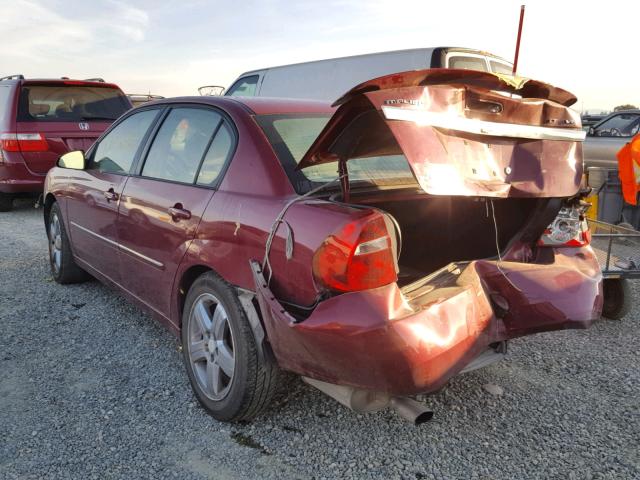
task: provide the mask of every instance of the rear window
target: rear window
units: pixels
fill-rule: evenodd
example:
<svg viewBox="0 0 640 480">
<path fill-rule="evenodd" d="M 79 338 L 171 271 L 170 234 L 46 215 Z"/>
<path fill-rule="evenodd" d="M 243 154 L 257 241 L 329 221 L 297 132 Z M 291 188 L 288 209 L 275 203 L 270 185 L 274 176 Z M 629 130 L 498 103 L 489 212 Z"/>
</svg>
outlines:
<svg viewBox="0 0 640 480">
<path fill-rule="evenodd" d="M 407 161 L 388 128 L 377 111 L 371 111 L 356 118 L 336 141 L 336 149 L 344 152 L 344 157 L 348 159 L 347 165 L 350 185 L 414 185 L 415 180 Z M 334 180 L 338 175 L 338 162 L 331 162 L 296 170 L 297 165 L 330 119 L 330 115 L 264 115 L 255 117 L 268 138 L 297 192 L 304 193 L 321 184 Z"/>
<path fill-rule="evenodd" d="M 97 87 L 62 85 L 24 85 L 21 90 L 18 114 L 18 121 L 55 121 L 59 122 L 72 121 L 112 121 L 128 110 L 131 106 L 125 95 L 118 89 L 106 87 Z"/>
</svg>

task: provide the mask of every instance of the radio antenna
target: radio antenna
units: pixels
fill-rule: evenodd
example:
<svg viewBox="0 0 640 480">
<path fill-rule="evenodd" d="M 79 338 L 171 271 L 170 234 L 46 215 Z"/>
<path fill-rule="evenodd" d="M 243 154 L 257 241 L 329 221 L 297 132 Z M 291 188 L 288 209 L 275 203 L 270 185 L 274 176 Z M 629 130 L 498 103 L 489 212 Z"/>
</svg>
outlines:
<svg viewBox="0 0 640 480">
<path fill-rule="evenodd" d="M 516 74 L 518 62 L 520 45 L 523 22 L 525 10 L 525 5 L 521 5 L 519 24 L 517 38 L 512 74 L 515 76 Z"/>
</svg>

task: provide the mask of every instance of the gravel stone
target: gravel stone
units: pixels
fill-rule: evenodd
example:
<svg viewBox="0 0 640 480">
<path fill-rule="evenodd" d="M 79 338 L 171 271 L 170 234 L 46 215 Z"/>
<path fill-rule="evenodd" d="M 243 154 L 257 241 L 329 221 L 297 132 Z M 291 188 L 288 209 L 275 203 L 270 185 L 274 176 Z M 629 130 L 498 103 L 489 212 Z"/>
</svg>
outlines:
<svg viewBox="0 0 640 480">
<path fill-rule="evenodd" d="M 490 384 L 487 384 L 483 385 L 483 389 L 492 395 L 497 396 L 502 396 L 504 392 L 503 388 L 497 385 L 489 383 Z"/>
<path fill-rule="evenodd" d="M 640 479 L 640 310 L 636 308 L 622 321 L 599 321 L 590 329 L 546 333 L 510 341 L 508 356 L 503 362 L 454 378 L 442 391 L 422 399 L 435 414 L 433 421 L 414 428 L 391 411 L 357 415 L 292 376 L 269 410 L 250 424 L 226 424 L 215 421 L 195 402 L 183 367 L 177 339 L 146 314 L 97 281 L 71 286 L 56 285 L 49 272 L 42 210 L 33 210 L 32 201 L 20 200 L 12 212 L 0 214 L 0 479 L 6 479 L 229 479 L 320 479 L 561 478 Z M 499 386 L 503 394 L 486 393 L 488 385 Z M 640 289 L 635 283 L 632 289 L 637 300 Z"/>
</svg>

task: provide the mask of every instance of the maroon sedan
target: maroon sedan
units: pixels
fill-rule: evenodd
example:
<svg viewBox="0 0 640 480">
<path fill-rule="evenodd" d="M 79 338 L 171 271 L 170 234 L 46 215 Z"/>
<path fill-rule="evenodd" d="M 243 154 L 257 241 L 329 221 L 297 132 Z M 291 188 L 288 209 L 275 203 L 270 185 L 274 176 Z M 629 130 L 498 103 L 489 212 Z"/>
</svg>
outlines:
<svg viewBox="0 0 640 480">
<path fill-rule="evenodd" d="M 416 423 L 431 417 L 411 396 L 436 391 L 456 374 L 478 368 L 504 357 L 508 339 L 542 331 L 587 327 L 601 314 L 601 273 L 590 243 L 581 191 L 583 134 L 577 115 L 567 108 L 576 98 L 564 90 L 531 80 L 521 85 L 484 72 L 433 69 L 390 75 L 359 85 L 331 106 L 320 102 L 258 98 L 201 97 L 169 99 L 151 103 L 123 115 L 87 152 L 71 152 L 48 175 L 45 190 L 45 216 L 53 277 L 60 283 L 78 282 L 89 274 L 116 287 L 181 337 L 186 369 L 197 399 L 217 419 L 246 421 L 268 404 L 276 388 L 280 369 L 290 371 L 357 411 L 373 411 L 389 406 Z"/>
</svg>

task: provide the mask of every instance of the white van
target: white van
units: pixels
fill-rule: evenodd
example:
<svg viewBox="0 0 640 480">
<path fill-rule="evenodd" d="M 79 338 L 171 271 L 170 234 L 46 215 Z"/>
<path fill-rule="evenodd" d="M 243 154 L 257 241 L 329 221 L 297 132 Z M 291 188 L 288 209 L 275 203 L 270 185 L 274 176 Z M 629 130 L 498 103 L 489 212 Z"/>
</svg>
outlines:
<svg viewBox="0 0 640 480">
<path fill-rule="evenodd" d="M 227 89 L 225 96 L 247 96 L 304 98 L 331 101 L 335 100 L 353 87 L 365 81 L 392 73 L 429 68 L 457 68 L 511 74 L 512 64 L 501 58 L 486 52 L 465 48 L 443 47 L 432 47 L 384 52 L 321 60 L 267 68 L 245 72 Z"/>
</svg>

